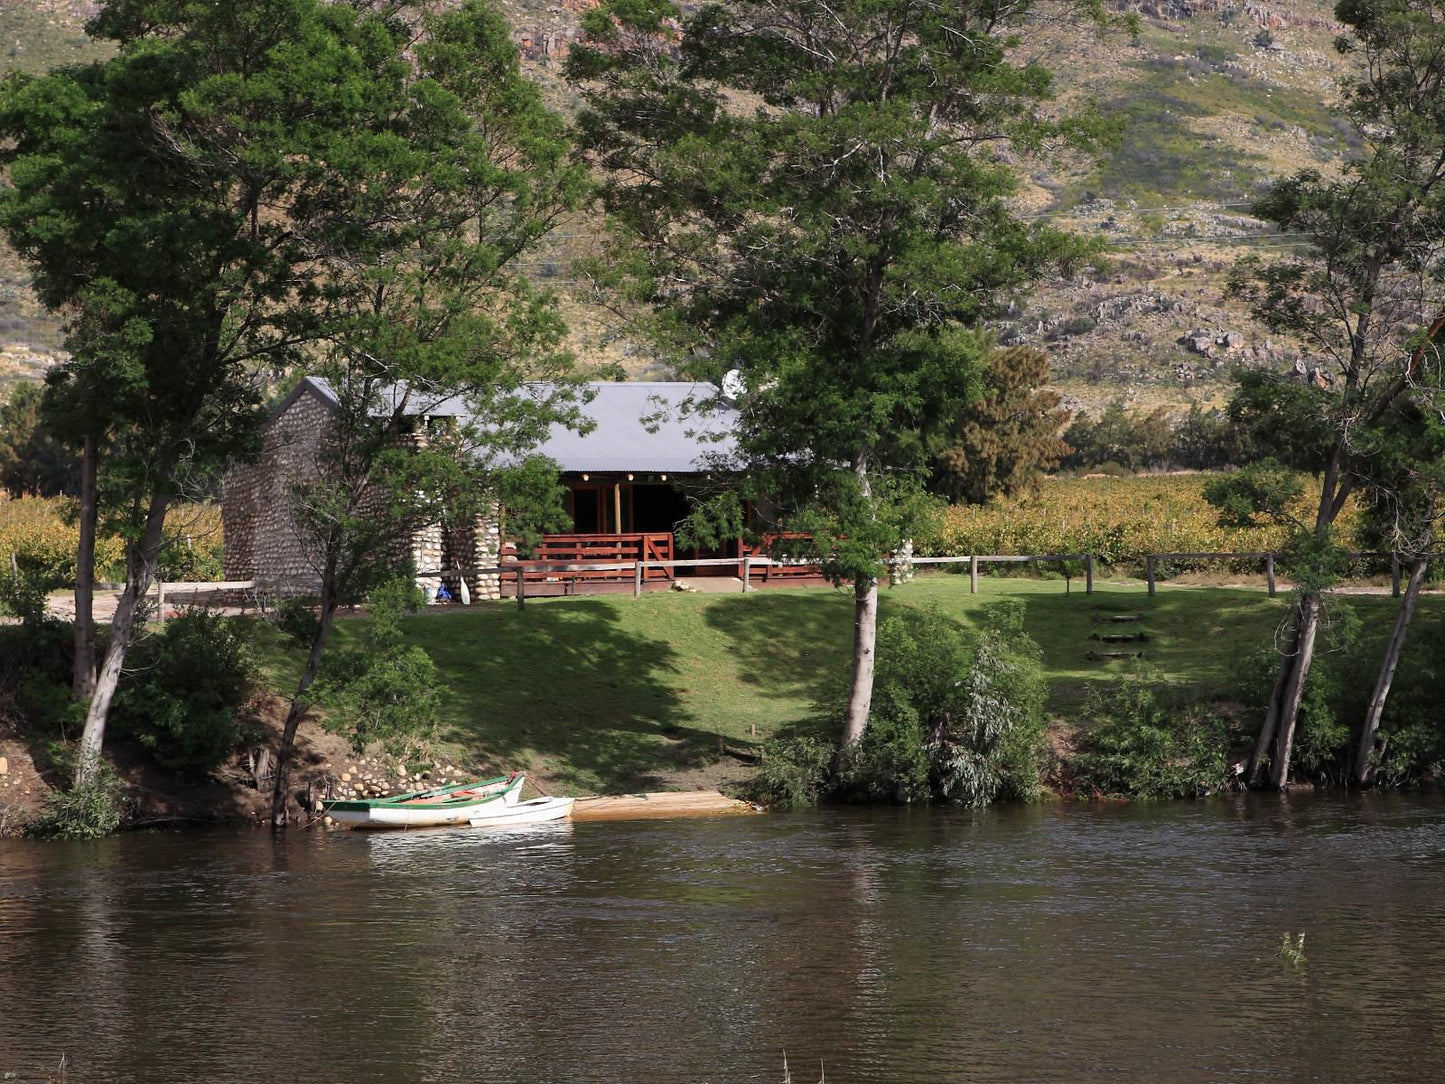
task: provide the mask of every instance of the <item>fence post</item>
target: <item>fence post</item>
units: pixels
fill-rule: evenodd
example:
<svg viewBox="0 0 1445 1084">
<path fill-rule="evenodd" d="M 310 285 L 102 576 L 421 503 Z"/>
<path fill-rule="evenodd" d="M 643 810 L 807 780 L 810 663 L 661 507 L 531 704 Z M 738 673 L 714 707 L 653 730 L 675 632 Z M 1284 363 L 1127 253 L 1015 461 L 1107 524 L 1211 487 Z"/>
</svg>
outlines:
<svg viewBox="0 0 1445 1084">
<path fill-rule="evenodd" d="M 1401 573 L 1400 562 L 1398 553 L 1391 553 L 1391 570 L 1392 592 L 1393 597 L 1400 598 L 1401 590 Z"/>
<path fill-rule="evenodd" d="M 1152 597 L 1156 594 L 1155 573 L 1155 559 L 1154 555 L 1147 555 L 1146 560 L 1146 574 L 1148 595 Z"/>
<path fill-rule="evenodd" d="M 1275 561 L 1275 555 L 1272 553 L 1267 553 L 1265 557 L 1265 567 L 1268 593 L 1269 597 L 1276 597 Z"/>
<path fill-rule="evenodd" d="M 157 615 L 159 623 L 163 626 L 165 621 L 164 604 L 164 585 L 163 578 L 158 575 L 156 580 L 157 594 Z"/>
<path fill-rule="evenodd" d="M 640 597 L 642 592 L 643 574 L 643 561 L 640 559 L 634 563 L 634 597 Z"/>
<path fill-rule="evenodd" d="M 752 564 L 750 555 L 743 557 L 742 568 L 742 589 L 745 594 L 751 590 L 750 577 Z"/>
<path fill-rule="evenodd" d="M 969 557 L 970 565 L 970 594 L 977 594 L 978 590 L 979 564 L 978 565 L 978 556 L 974 555 Z"/>
<path fill-rule="evenodd" d="M 1086 595 L 1091 595 L 1093 590 L 1094 560 L 1092 553 L 1085 554 Z"/>
<path fill-rule="evenodd" d="M 525 598 L 525 574 L 523 569 L 519 563 L 516 573 L 517 580 L 516 591 L 516 599 L 519 610 L 524 606 Z"/>
</svg>

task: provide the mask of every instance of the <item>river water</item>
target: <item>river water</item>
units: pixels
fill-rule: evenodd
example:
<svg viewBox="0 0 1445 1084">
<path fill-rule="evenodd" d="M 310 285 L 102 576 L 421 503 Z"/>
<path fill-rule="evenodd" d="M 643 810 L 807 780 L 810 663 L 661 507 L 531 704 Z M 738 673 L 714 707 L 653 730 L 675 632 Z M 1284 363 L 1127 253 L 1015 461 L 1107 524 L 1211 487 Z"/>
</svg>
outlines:
<svg viewBox="0 0 1445 1084">
<path fill-rule="evenodd" d="M 1429 796 L 1251 798 L 1109 807 L 1057 804 L 986 811 L 840 810 L 749 818 L 544 826 L 521 835 L 464 830 L 394 835 L 243 830 L 130 834 L 86 845 L 0 841 L 0 1077 L 44 1081 L 64 1060 L 68 1082 L 347 1081 L 781 1082 L 827 1082 L 1066 1081 L 1428 1081 L 1445 1074 L 1445 799 Z M 1298 968 L 1276 955 L 1283 932 L 1306 932 L 1306 963 Z"/>
</svg>

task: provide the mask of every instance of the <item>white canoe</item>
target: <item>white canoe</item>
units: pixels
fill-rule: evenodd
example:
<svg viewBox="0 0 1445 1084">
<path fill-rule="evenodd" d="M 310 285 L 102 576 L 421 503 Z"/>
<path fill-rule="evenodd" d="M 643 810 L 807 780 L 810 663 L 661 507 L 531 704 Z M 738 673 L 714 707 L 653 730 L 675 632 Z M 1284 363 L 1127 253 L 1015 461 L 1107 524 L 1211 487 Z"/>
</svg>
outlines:
<svg viewBox="0 0 1445 1084">
<path fill-rule="evenodd" d="M 471 827 L 497 827 L 501 826 L 534 824 L 560 820 L 570 817 L 575 799 L 570 797 L 543 797 L 506 806 L 493 805 L 468 819 Z"/>
<path fill-rule="evenodd" d="M 525 780 L 522 772 L 477 783 L 465 783 L 383 799 L 361 800 L 335 800 L 324 803 L 323 811 L 338 822 L 358 828 L 411 828 L 466 825 L 474 817 L 517 806 Z"/>
</svg>

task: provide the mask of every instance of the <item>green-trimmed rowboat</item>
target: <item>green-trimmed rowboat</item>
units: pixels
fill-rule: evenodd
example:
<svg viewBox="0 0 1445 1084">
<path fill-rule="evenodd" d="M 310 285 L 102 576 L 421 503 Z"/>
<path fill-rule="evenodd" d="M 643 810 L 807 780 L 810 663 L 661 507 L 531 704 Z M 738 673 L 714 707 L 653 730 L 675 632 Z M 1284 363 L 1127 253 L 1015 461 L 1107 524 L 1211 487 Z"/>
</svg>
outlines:
<svg viewBox="0 0 1445 1084">
<path fill-rule="evenodd" d="M 488 810 L 517 804 L 526 776 L 519 772 L 478 782 L 466 782 L 445 787 L 371 800 L 333 799 L 322 804 L 324 812 L 338 822 L 359 828 L 411 828 L 469 824 L 472 818 L 481 816 Z"/>
</svg>

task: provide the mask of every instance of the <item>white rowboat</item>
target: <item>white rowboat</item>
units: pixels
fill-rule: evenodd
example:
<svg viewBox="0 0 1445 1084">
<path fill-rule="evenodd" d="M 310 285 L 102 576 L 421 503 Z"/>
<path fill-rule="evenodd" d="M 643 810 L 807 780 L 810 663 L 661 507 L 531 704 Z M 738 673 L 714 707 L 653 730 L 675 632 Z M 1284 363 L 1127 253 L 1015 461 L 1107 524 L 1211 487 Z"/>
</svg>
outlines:
<svg viewBox="0 0 1445 1084">
<path fill-rule="evenodd" d="M 471 827 L 493 827 L 534 824 L 560 820 L 570 817 L 575 799 L 570 797 L 544 797 L 505 806 L 492 805 L 468 819 Z"/>
</svg>

